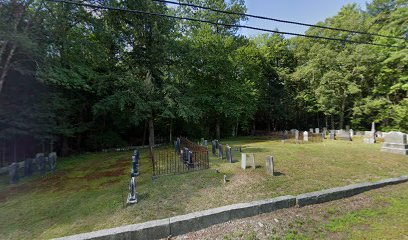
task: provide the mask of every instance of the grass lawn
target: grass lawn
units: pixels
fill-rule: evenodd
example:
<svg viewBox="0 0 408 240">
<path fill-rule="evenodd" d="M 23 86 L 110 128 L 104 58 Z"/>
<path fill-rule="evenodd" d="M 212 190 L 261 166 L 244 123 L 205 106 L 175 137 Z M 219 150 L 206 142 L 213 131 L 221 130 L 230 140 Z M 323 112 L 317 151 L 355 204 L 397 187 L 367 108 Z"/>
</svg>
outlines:
<svg viewBox="0 0 408 240">
<path fill-rule="evenodd" d="M 123 203 L 127 193 L 131 160 L 131 152 L 112 153 L 90 153 L 63 159 L 58 162 L 58 169 L 56 173 L 24 179 L 15 185 L 7 185 L 5 176 L 0 181 L 0 239 L 14 239 L 51 238 L 152 220 L 215 207 L 236 203 L 275 197 L 281 195 L 296 194 L 367 181 L 371 181 L 408 174 L 408 156 L 397 155 L 380 152 L 380 144 L 364 144 L 361 139 L 356 139 L 352 142 L 327 140 L 323 143 L 291 144 L 259 138 L 241 138 L 221 141 L 233 145 L 244 145 L 243 152 L 256 152 L 256 169 L 241 170 L 239 161 L 230 164 L 211 157 L 210 162 L 211 167 L 207 170 L 177 175 L 161 176 L 155 181 L 151 181 L 152 171 L 146 150 L 141 152 L 141 175 L 137 177 L 137 190 L 140 202 L 136 205 L 124 208 Z M 265 173 L 265 157 L 273 154 L 275 162 L 275 171 L 279 172 L 279 176 L 270 176 Z M 224 173 L 231 180 L 226 184 L 222 183 Z M 233 152 L 234 160 L 239 160 L 240 156 L 239 152 Z"/>
</svg>

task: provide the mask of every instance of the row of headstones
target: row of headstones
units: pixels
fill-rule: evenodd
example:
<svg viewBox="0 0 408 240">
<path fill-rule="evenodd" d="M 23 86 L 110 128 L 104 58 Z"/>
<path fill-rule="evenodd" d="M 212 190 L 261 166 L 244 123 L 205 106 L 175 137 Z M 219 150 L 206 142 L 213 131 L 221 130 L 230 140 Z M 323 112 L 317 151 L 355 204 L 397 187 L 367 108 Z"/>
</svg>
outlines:
<svg viewBox="0 0 408 240">
<path fill-rule="evenodd" d="M 134 150 L 132 157 L 131 173 L 130 176 L 129 192 L 127 200 L 128 205 L 129 204 L 134 204 L 138 202 L 138 195 L 136 191 L 136 176 L 140 175 L 139 174 L 139 165 L 140 155 L 138 150 Z"/>
<path fill-rule="evenodd" d="M 212 152 L 213 156 L 217 156 L 218 155 L 219 160 L 223 160 L 223 145 L 217 140 L 213 140 L 212 143 Z M 230 147 L 227 143 L 225 148 L 226 156 L 226 161 L 230 163 L 232 163 L 233 162 L 232 147 Z M 240 147 L 235 147 L 234 150 L 237 151 L 242 152 L 242 146 L 238 146 Z"/>
<path fill-rule="evenodd" d="M 241 167 L 244 171 L 247 167 L 247 162 L 249 162 L 253 170 L 254 169 L 256 168 L 255 161 L 255 154 L 253 153 L 241 153 Z M 269 156 L 266 157 L 266 170 L 268 174 L 274 175 L 274 164 L 273 157 L 269 155 Z"/>
<path fill-rule="evenodd" d="M 34 165 L 35 163 L 36 165 L 38 170 L 41 174 L 45 174 L 48 170 L 54 172 L 55 172 L 56 168 L 57 160 L 57 156 L 56 152 L 52 152 L 48 154 L 48 158 L 47 156 L 46 158 L 44 153 L 37 153 L 34 159 L 30 158 L 27 158 L 24 162 L 20 162 L 24 164 L 22 164 L 14 162 L 8 167 L 10 182 L 11 184 L 17 183 L 20 177 L 19 174 L 19 170 L 20 168 L 24 168 L 24 176 L 27 177 L 32 176 L 35 170 Z"/>
</svg>

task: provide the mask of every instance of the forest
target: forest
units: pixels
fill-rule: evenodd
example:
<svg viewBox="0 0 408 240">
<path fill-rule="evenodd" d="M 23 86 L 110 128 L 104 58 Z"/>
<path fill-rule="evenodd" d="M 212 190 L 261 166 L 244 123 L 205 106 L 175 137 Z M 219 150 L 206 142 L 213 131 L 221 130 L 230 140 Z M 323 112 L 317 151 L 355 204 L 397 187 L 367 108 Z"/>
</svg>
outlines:
<svg viewBox="0 0 408 240">
<path fill-rule="evenodd" d="M 224 24 L 217 25 L 126 11 L 118 11 L 60 2 L 33 0 L 4 0 L 0 5 L 0 165 L 32 156 L 37 151 L 57 151 L 62 156 L 87 151 L 99 151 L 106 148 L 171 142 L 175 136 L 186 136 L 190 138 L 225 138 L 252 134 L 254 130 L 276 131 L 295 128 L 301 130 L 312 128 L 344 129 L 347 124 L 355 130 L 369 130 L 373 121 L 379 130 L 408 132 L 408 0 L 374 0 L 361 9 L 356 4 L 344 6 L 335 16 L 323 20 L 316 25 L 378 34 L 370 35 L 311 27 L 306 31 L 306 35 L 343 39 L 347 41 L 330 41 L 258 32 L 259 36 L 250 38 L 240 34 L 237 24 L 245 24 L 246 17 L 185 6 L 170 6 L 160 1 L 148 0 L 87 0 L 82 3 L 199 19 Z M 181 3 L 190 3 L 243 14 L 247 11 L 244 0 L 180 0 Z M 369 44 L 353 44 L 348 41 L 373 43 Z M 381 37 L 377 35 L 395 36 L 396 38 Z"/>
</svg>

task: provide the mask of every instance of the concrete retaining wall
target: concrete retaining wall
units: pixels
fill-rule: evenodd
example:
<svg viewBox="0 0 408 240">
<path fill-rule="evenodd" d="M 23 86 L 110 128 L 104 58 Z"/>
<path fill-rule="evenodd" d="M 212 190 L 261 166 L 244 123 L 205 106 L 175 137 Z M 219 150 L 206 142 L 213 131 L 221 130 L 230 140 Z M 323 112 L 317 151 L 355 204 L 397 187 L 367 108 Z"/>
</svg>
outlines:
<svg viewBox="0 0 408 240">
<path fill-rule="evenodd" d="M 342 187 L 338 187 L 325 190 L 302 194 L 295 197 L 289 195 L 271 199 L 231 205 L 221 207 L 192 213 L 160 220 L 157 220 L 148 222 L 92 232 L 65 237 L 60 239 L 70 240 L 87 239 L 153 239 L 166 238 L 169 236 L 175 236 L 202 229 L 221 223 L 236 219 L 249 217 L 265 213 L 269 213 L 280 209 L 298 206 L 303 206 L 325 202 L 349 197 L 363 192 L 393 184 L 396 184 L 408 181 L 408 176 L 388 179 L 372 183 L 367 183 L 355 184 Z"/>
</svg>

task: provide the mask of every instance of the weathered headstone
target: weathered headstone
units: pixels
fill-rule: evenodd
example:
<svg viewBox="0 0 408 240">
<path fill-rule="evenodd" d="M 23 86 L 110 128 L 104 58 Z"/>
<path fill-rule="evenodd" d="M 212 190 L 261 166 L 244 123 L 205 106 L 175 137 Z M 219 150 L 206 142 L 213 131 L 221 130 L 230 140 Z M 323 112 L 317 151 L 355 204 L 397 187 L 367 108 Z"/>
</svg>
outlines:
<svg viewBox="0 0 408 240">
<path fill-rule="evenodd" d="M 320 129 L 319 128 L 315 128 L 315 133 L 320 133 Z"/>
<path fill-rule="evenodd" d="M 295 139 L 295 143 L 300 143 L 301 141 L 299 137 L 299 131 L 297 130 L 294 131 Z"/>
<path fill-rule="evenodd" d="M 32 168 L 33 160 L 31 158 L 27 158 L 26 160 L 25 158 L 24 165 L 24 175 L 27 176 L 31 176 L 33 172 L 33 166 Z"/>
<path fill-rule="evenodd" d="M 231 146 L 230 148 L 227 144 L 226 146 L 226 154 L 227 162 L 232 163 L 232 151 Z"/>
<path fill-rule="evenodd" d="M 408 145 L 407 134 L 399 132 L 390 132 L 385 134 L 384 135 L 384 143 L 381 148 L 382 153 L 383 152 L 388 152 L 397 154 L 408 155 Z"/>
<path fill-rule="evenodd" d="M 246 168 L 246 153 L 241 153 L 241 168 L 245 170 Z"/>
<path fill-rule="evenodd" d="M 193 152 L 192 151 L 188 151 L 188 165 L 189 167 L 193 167 Z"/>
<path fill-rule="evenodd" d="M 352 139 L 354 135 L 354 130 L 352 129 L 350 129 L 350 135 Z"/>
<path fill-rule="evenodd" d="M 330 130 L 330 139 L 332 140 L 336 140 L 336 134 L 335 130 Z"/>
<path fill-rule="evenodd" d="M 337 134 L 337 139 L 342 140 L 348 141 L 352 141 L 350 134 L 350 132 L 349 131 L 341 130 L 340 129 L 338 136 Z"/>
<path fill-rule="evenodd" d="M 49 153 L 48 157 L 48 161 L 50 169 L 53 172 L 55 172 L 57 164 L 57 154 L 56 152 L 53 152 Z"/>
<path fill-rule="evenodd" d="M 219 141 L 217 140 L 215 140 L 217 150 L 219 147 Z"/>
<path fill-rule="evenodd" d="M 271 175 L 274 175 L 274 166 L 273 157 L 271 156 L 267 156 L 266 159 L 266 163 L 267 173 Z"/>
<path fill-rule="evenodd" d="M 204 140 L 204 146 L 207 147 L 208 147 L 208 140 Z"/>
<path fill-rule="evenodd" d="M 218 156 L 221 161 L 223 158 L 223 148 L 221 143 L 219 143 L 218 146 Z"/>
<path fill-rule="evenodd" d="M 256 168 L 255 161 L 255 154 L 251 153 L 250 155 L 249 153 L 249 159 L 252 169 L 255 169 Z"/>
<path fill-rule="evenodd" d="M 132 172 L 129 186 L 129 192 L 127 202 L 129 204 L 133 204 L 137 203 L 138 199 L 137 197 L 136 186 L 135 174 L 136 173 Z"/>
<path fill-rule="evenodd" d="M 376 137 L 381 138 L 383 138 L 383 132 L 379 131 L 376 132 Z"/>
<path fill-rule="evenodd" d="M 376 141 L 375 136 L 375 132 L 371 131 L 365 131 L 364 137 L 363 142 L 364 140 L 364 143 L 370 144 L 374 144 Z"/>
<path fill-rule="evenodd" d="M 303 136 L 303 141 L 308 142 L 309 140 L 308 135 L 310 134 L 306 131 L 304 131 Z"/>
<path fill-rule="evenodd" d="M 12 162 L 14 163 L 10 164 L 9 169 L 9 173 L 10 183 L 13 184 L 17 183 L 19 179 L 19 175 L 18 172 L 19 168 L 18 163 Z"/>
<path fill-rule="evenodd" d="M 46 165 L 44 153 L 37 153 L 35 157 L 35 161 L 37 166 L 40 173 L 44 174 L 46 171 Z"/>
<path fill-rule="evenodd" d="M 315 132 L 314 131 L 313 128 L 310 128 L 309 131 L 311 133 Z"/>
<path fill-rule="evenodd" d="M 132 172 L 134 172 L 136 176 L 139 175 L 139 161 L 140 157 L 139 152 L 138 150 L 134 150 L 132 157 Z"/>
</svg>

